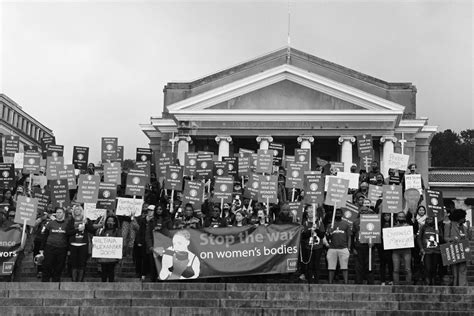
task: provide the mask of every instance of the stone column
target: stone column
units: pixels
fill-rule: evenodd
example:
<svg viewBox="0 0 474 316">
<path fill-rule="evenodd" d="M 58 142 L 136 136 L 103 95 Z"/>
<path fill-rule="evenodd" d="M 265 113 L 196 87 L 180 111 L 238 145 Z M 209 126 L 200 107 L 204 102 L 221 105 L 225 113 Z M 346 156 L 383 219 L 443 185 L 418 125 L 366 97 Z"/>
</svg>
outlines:
<svg viewBox="0 0 474 316">
<path fill-rule="evenodd" d="M 219 147 L 218 154 L 218 160 L 221 161 L 222 161 L 222 157 L 228 157 L 229 155 L 229 146 L 232 141 L 232 137 L 227 135 L 222 136 L 221 134 L 220 136 L 216 136 L 215 140 L 217 143 Z"/>
<path fill-rule="evenodd" d="M 350 172 L 350 171 L 353 161 L 352 145 L 356 141 L 355 137 L 351 136 L 343 136 L 339 137 L 338 142 L 341 147 L 341 160 L 344 164 L 344 172 Z"/>
<path fill-rule="evenodd" d="M 311 165 L 312 159 L 311 154 L 312 144 L 314 141 L 314 137 L 309 135 L 300 135 L 299 137 L 298 135 L 297 142 L 300 144 L 300 148 L 303 149 L 309 149 L 309 168 L 311 171 Z"/>
<path fill-rule="evenodd" d="M 191 137 L 188 135 L 179 135 L 169 141 L 173 144 L 177 142 L 178 144 L 177 153 L 177 157 L 180 163 L 180 165 L 184 165 L 184 163 L 185 153 L 189 151 L 189 145 L 192 141 Z"/>
<path fill-rule="evenodd" d="M 271 136 L 265 135 L 267 136 L 257 136 L 256 140 L 259 144 L 260 145 L 260 149 L 268 149 L 271 142 L 273 142 L 273 137 Z"/>
<path fill-rule="evenodd" d="M 380 141 L 383 145 L 382 155 L 381 160 L 381 165 L 380 169 L 382 174 L 386 177 L 388 176 L 388 160 L 391 153 L 394 153 L 394 144 L 397 140 L 397 138 L 393 136 L 385 136 L 381 137 Z"/>
</svg>

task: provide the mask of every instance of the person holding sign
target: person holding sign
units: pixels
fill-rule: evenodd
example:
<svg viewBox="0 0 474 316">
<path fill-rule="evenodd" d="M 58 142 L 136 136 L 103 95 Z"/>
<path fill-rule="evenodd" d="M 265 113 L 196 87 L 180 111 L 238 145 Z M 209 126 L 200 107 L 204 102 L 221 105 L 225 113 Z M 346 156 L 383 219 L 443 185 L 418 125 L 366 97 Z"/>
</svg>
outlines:
<svg viewBox="0 0 474 316">
<path fill-rule="evenodd" d="M 201 228 L 202 224 L 200 219 L 194 216 L 194 209 L 192 204 L 188 202 L 185 206 L 184 211 L 184 215 L 180 216 L 181 211 L 180 213 L 179 210 L 177 216 L 173 224 L 173 229 L 194 228 L 196 229 Z M 219 212 L 220 214 L 220 210 L 219 208 Z"/>
<path fill-rule="evenodd" d="M 158 255 L 155 251 L 155 249 L 159 249 L 161 247 L 161 254 L 164 250 L 163 245 L 155 244 L 154 236 L 154 232 L 158 232 L 167 235 L 172 228 L 172 222 L 169 215 L 164 213 L 164 209 L 162 205 L 157 205 L 152 215 L 149 212 L 146 218 L 147 223 L 146 230 L 145 241 L 146 247 L 150 256 L 151 270 L 151 280 L 156 281 L 158 277 L 158 273 L 161 268 L 161 261 L 158 257 Z"/>
<path fill-rule="evenodd" d="M 101 278 L 102 282 L 114 282 L 115 278 L 115 267 L 119 260 L 118 259 L 100 258 L 99 257 L 98 261 L 101 265 Z M 119 228 L 119 224 L 118 219 L 114 216 L 108 216 L 105 221 L 105 226 L 99 231 L 98 236 L 113 237 L 121 237 L 121 232 Z"/>
<path fill-rule="evenodd" d="M 466 211 L 459 209 L 454 209 L 449 216 L 451 222 L 445 224 L 444 234 L 444 238 L 446 242 L 450 243 L 454 243 L 459 242 L 463 240 L 471 240 L 470 227 L 464 225 L 466 222 Z M 452 265 L 451 266 L 453 277 L 453 286 L 468 286 L 467 277 L 467 262 L 460 262 Z"/>
<path fill-rule="evenodd" d="M 54 282 L 60 282 L 61 275 L 65 264 L 68 246 L 68 237 L 74 230 L 74 228 L 71 221 L 65 221 L 65 212 L 63 208 L 57 206 L 55 213 L 56 218 L 47 224 L 44 231 L 44 238 L 40 253 L 44 255 L 43 269 L 42 282 L 48 282 L 51 280 Z"/>
<path fill-rule="evenodd" d="M 221 217 L 221 211 L 219 206 L 218 205 L 214 205 L 212 210 L 209 216 L 206 216 L 205 220 L 204 221 L 204 227 L 226 227 L 227 225 L 225 219 Z"/>
<path fill-rule="evenodd" d="M 323 239 L 325 235 L 325 228 L 322 221 L 323 209 L 319 207 L 317 211 L 314 211 L 311 205 L 308 204 L 303 214 L 304 219 L 303 224 L 304 229 L 301 235 L 301 246 L 300 261 L 303 266 L 304 276 L 307 282 L 317 284 L 319 283 L 319 272 L 320 262 L 323 251 Z"/>
<path fill-rule="evenodd" d="M 411 248 L 404 248 L 402 249 L 395 249 L 392 251 L 393 271 L 393 279 L 394 285 L 399 285 L 399 278 L 400 274 L 399 273 L 402 259 L 404 262 L 404 266 L 406 273 L 406 282 L 411 285 L 412 279 L 412 272 L 411 265 L 412 257 Z M 402 211 L 397 214 L 397 225 L 394 227 L 411 226 L 407 222 L 405 213 Z"/>
<path fill-rule="evenodd" d="M 358 218 L 354 221 L 353 226 L 353 235 L 354 239 L 353 246 L 354 244 L 353 252 L 356 257 L 355 268 L 355 284 L 363 284 L 363 280 L 367 280 L 367 284 L 374 284 L 374 276 L 372 272 L 369 268 L 369 247 L 373 247 L 375 244 L 362 243 L 360 239 L 361 223 L 360 214 L 375 214 L 369 207 L 364 206 L 359 209 L 359 214 Z"/>
<path fill-rule="evenodd" d="M 338 262 L 342 271 L 345 284 L 348 284 L 348 263 L 350 254 L 349 250 L 351 247 L 351 238 L 352 230 L 348 222 L 342 220 L 343 213 L 341 208 L 337 208 L 335 212 L 335 220 L 333 225 L 327 229 L 327 239 L 329 243 L 329 248 L 327 254 L 329 277 L 329 283 L 332 284 L 334 279 L 335 272 Z"/>
<path fill-rule="evenodd" d="M 385 250 L 383 246 L 383 242 L 376 244 L 377 250 L 379 256 L 380 268 L 380 280 L 382 285 L 387 285 L 385 284 L 393 285 L 393 267 L 392 254 L 392 250 Z M 382 213 L 381 220 L 381 228 L 390 228 L 392 224 L 392 213 Z M 388 275 L 386 274 L 388 269 Z"/>
<path fill-rule="evenodd" d="M 439 231 L 435 229 L 435 218 L 431 216 L 426 218 L 425 223 L 420 229 L 417 240 L 418 245 L 422 255 L 422 261 L 424 264 L 424 275 L 425 285 L 435 285 L 435 278 L 438 268 L 441 264 L 441 256 L 439 242 Z"/>
</svg>

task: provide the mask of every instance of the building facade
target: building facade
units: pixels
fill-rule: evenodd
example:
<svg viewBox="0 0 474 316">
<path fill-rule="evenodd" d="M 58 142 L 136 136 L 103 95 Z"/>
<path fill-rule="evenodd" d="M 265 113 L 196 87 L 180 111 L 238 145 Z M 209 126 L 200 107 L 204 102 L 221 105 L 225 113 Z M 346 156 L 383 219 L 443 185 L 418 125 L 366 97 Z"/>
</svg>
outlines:
<svg viewBox="0 0 474 316">
<path fill-rule="evenodd" d="M 53 136 L 53 131 L 45 126 L 23 110 L 21 106 L 4 94 L 0 94 L 0 136 L 3 138 L 10 135 L 19 136 L 20 146 L 20 152 L 23 152 L 25 146 L 37 146 L 41 149 L 41 138 L 48 136 Z"/>
<path fill-rule="evenodd" d="M 330 161 L 343 161 L 347 171 L 353 162 L 359 164 L 355 136 L 370 133 L 374 141 L 375 159 L 381 162 L 381 170 L 387 174 L 387 160 L 390 152 L 409 154 L 411 162 L 415 162 L 426 183 L 428 179 L 429 155 L 429 143 L 438 127 L 428 125 L 428 118 L 416 116 L 416 87 L 411 83 L 390 83 L 341 66 L 292 48 L 287 47 L 192 82 L 170 82 L 164 88 L 164 106 L 161 115 L 151 117 L 150 123 L 139 125 L 150 141 L 149 146 L 155 151 L 176 151 L 182 163 L 186 151 L 210 150 L 220 157 L 231 155 L 241 148 L 251 149 L 266 148 L 272 142 L 284 144 L 288 155 L 293 155 L 294 148 L 310 148 L 313 166 L 316 162 L 317 157 Z"/>
</svg>

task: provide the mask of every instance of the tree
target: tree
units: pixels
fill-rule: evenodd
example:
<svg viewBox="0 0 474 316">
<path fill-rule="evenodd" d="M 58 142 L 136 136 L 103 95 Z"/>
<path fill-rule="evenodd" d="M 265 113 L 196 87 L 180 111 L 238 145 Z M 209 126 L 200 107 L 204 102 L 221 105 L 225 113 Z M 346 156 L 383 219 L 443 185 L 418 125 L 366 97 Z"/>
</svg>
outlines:
<svg viewBox="0 0 474 316">
<path fill-rule="evenodd" d="M 432 165 L 439 167 L 470 167 L 474 166 L 474 130 L 465 130 L 458 134 L 449 129 L 435 134 L 431 142 Z"/>
</svg>

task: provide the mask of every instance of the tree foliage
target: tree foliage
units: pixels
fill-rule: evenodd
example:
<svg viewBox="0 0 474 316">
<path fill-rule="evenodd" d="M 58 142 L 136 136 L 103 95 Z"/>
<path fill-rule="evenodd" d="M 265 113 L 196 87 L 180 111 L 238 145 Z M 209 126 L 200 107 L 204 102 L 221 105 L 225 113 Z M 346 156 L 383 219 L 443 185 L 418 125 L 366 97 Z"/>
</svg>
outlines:
<svg viewBox="0 0 474 316">
<path fill-rule="evenodd" d="M 433 138 L 430 145 L 431 146 L 432 166 L 439 167 L 474 167 L 474 129 L 464 130 L 459 134 L 449 129 L 445 130 L 446 131 L 436 133 Z"/>
</svg>

